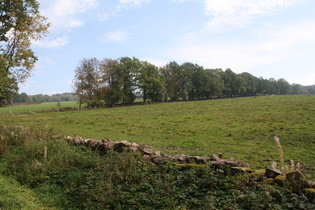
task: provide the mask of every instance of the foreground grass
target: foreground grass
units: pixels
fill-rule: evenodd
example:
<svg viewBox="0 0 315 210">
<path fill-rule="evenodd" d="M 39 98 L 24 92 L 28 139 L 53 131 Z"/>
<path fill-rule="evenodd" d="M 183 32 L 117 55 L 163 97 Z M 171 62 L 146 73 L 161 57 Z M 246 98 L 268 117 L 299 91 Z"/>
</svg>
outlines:
<svg viewBox="0 0 315 210">
<path fill-rule="evenodd" d="M 181 153 L 192 155 L 208 155 L 222 153 L 226 159 L 230 157 L 249 162 L 252 168 L 264 168 L 270 165 L 273 160 L 279 161 L 279 155 L 273 137 L 278 136 L 281 140 L 285 155 L 284 159 L 287 163 L 292 159 L 296 162 L 300 162 L 307 177 L 315 179 L 315 133 L 314 129 L 315 117 L 315 96 L 266 96 L 202 101 L 169 103 L 108 109 L 63 112 L 59 113 L 17 114 L 2 114 L 0 122 L 9 125 L 37 126 L 53 128 L 65 135 L 75 135 L 90 138 L 100 139 L 109 137 L 116 141 L 125 140 L 151 145 L 156 150 L 160 150 L 168 154 Z"/>
<path fill-rule="evenodd" d="M 0 209 L 25 209 L 29 208 L 38 209 L 44 208 L 49 209 L 315 209 L 315 203 L 285 188 L 269 185 L 262 181 L 257 181 L 253 178 L 246 176 L 231 176 L 228 170 L 215 170 L 209 165 L 200 165 L 194 164 L 188 166 L 175 165 L 169 162 L 156 166 L 151 165 L 141 159 L 143 158 L 136 154 L 108 152 L 105 156 L 100 156 L 84 147 L 75 147 L 60 139 L 55 138 L 56 134 L 52 129 L 28 128 L 0 126 L 0 175 L 0 185 Z M 7 180 L 9 176 L 17 180 L 20 184 L 15 181 Z"/>
<path fill-rule="evenodd" d="M 21 186 L 15 179 L 6 177 L 0 174 L 0 209 L 45 209 L 45 206 L 41 203 L 32 190 L 24 186 Z"/>
</svg>

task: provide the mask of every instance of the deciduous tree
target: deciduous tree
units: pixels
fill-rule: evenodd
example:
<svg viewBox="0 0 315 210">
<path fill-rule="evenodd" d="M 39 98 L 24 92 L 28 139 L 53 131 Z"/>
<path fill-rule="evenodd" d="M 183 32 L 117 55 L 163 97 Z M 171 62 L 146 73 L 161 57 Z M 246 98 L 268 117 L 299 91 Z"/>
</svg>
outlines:
<svg viewBox="0 0 315 210">
<path fill-rule="evenodd" d="M 46 21 L 46 18 L 40 15 L 39 8 L 39 3 L 35 0 L 1 0 L 0 7 L 0 77 L 2 82 L 0 84 L 0 104 L 4 105 L 9 103 L 17 92 L 17 83 L 23 81 L 30 76 L 30 72 L 34 67 L 37 58 L 34 53 L 30 48 L 32 41 L 40 40 L 46 35 L 49 25 Z"/>
<path fill-rule="evenodd" d="M 88 108 L 92 108 L 100 106 L 102 101 L 101 102 L 102 96 L 102 79 L 100 69 L 99 61 L 95 58 L 90 58 L 92 59 L 82 59 L 79 65 L 75 70 L 74 89 L 78 97 L 79 103 L 81 108 L 81 104 L 86 103 L 87 103 Z"/>
</svg>

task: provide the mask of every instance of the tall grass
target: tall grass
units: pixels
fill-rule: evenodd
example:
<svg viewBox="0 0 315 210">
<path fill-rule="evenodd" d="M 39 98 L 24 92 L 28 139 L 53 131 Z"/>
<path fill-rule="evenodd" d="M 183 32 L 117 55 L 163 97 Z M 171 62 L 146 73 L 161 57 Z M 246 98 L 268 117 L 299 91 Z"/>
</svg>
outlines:
<svg viewBox="0 0 315 210">
<path fill-rule="evenodd" d="M 290 160 L 290 166 L 287 164 L 285 164 L 284 159 L 283 149 L 279 138 L 276 136 L 275 135 L 274 139 L 277 145 L 279 152 L 281 166 L 281 170 L 280 170 L 285 177 L 288 172 L 299 171 L 301 170 L 301 166 L 300 163 L 298 163 L 295 165 L 293 160 Z M 272 166 L 273 169 L 277 169 L 277 165 L 275 161 L 273 161 Z"/>
</svg>

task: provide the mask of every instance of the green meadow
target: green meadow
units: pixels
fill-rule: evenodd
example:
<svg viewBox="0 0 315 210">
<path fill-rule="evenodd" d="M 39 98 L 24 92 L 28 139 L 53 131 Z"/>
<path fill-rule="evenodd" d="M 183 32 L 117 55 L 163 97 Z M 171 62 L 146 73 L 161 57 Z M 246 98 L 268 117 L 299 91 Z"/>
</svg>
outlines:
<svg viewBox="0 0 315 210">
<path fill-rule="evenodd" d="M 20 105 L 4 107 L 0 107 L 0 115 L 3 114 L 23 114 L 33 112 L 43 112 L 44 110 L 62 108 L 69 108 L 67 107 L 76 108 L 74 107 L 78 108 L 79 106 L 77 102 L 73 101 L 68 101 L 70 102 L 60 102 L 60 106 L 56 105 L 59 103 L 55 102 L 51 102 L 35 104 L 27 105 Z"/>
<path fill-rule="evenodd" d="M 279 136 L 284 152 L 284 158 L 287 164 L 291 159 L 302 164 L 302 170 L 308 178 L 315 178 L 315 96 L 311 95 L 305 96 L 268 96 L 222 99 L 154 104 L 89 110 L 43 113 L 42 110 L 57 108 L 57 103 L 47 103 L 43 104 L 0 108 L 0 123 L 7 125 L 19 125 L 39 128 L 44 127 L 52 128 L 57 132 L 63 135 L 78 136 L 97 139 L 110 138 L 115 141 L 126 140 L 140 144 L 146 144 L 152 146 L 154 150 L 158 150 L 164 153 L 169 154 L 208 155 L 222 153 L 224 158 L 233 158 L 249 162 L 251 168 L 264 168 L 270 166 L 272 161 L 279 162 L 279 152 L 273 137 Z M 60 107 L 78 107 L 75 102 L 62 103 Z M 29 112 L 40 112 L 35 114 Z"/>
</svg>

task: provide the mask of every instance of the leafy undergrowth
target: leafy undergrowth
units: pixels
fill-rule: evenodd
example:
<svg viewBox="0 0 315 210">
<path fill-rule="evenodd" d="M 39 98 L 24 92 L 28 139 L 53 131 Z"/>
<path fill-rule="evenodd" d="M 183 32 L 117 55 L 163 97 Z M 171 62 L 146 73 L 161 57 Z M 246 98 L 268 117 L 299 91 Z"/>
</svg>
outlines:
<svg viewBox="0 0 315 210">
<path fill-rule="evenodd" d="M 167 162 L 157 166 L 149 164 L 136 154 L 110 152 L 103 157 L 83 147 L 75 147 L 56 137 L 56 133 L 50 129 L 13 127 L 0 126 L 0 172 L 1 176 L 13 177 L 30 192 L 47 208 L 66 209 L 315 209 L 315 203 L 306 199 L 283 188 L 278 188 L 245 176 L 232 176 L 222 170 L 214 170 L 209 164 L 202 167 L 198 165 L 185 167 Z M 11 203 L 10 199 L 15 191 L 10 189 L 10 184 L 4 183 L 6 186 L 4 194 L 1 194 L 1 200 L 7 200 L 6 204 L 0 203 L 0 208 L 6 208 Z"/>
</svg>

